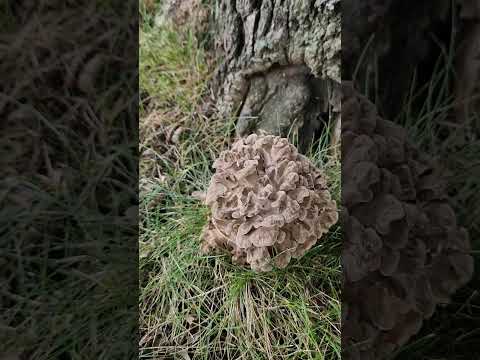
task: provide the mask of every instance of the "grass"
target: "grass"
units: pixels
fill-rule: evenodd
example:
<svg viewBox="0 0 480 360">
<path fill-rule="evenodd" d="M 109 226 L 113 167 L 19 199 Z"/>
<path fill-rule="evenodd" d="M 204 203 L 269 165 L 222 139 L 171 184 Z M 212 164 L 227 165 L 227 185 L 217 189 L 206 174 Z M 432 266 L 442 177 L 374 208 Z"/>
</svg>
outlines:
<svg viewBox="0 0 480 360">
<path fill-rule="evenodd" d="M 137 145 L 138 137 L 135 56 L 130 56 L 138 41 L 128 25 L 135 14 L 134 8 L 106 2 L 76 2 L 69 8 L 57 9 L 52 2 L 36 1 L 34 14 L 24 14 L 18 2 L 8 1 L 5 6 L 13 16 L 9 30 L 0 36 L 1 65 L 3 91 L 0 98 L 2 156 L 3 175 L 0 181 L 0 262 L 2 266 L 2 282 L 0 288 L 0 357 L 12 351 L 20 358 L 39 359 L 93 359 L 134 358 L 136 351 L 130 340 L 135 337 L 136 327 L 137 282 L 136 239 L 137 217 L 130 215 L 137 205 Z M 84 63 L 98 55 L 104 62 L 92 74 Z M 96 87 L 93 92 L 85 93 L 80 90 L 85 79 Z"/>
<path fill-rule="evenodd" d="M 140 86 L 143 93 L 140 150 L 143 155 L 140 162 L 141 179 L 140 234 L 140 358 L 160 359 L 340 359 L 340 290 L 341 286 L 340 249 L 341 230 L 336 227 L 300 260 L 294 261 L 285 269 L 260 274 L 233 264 L 227 255 L 199 255 L 200 233 L 208 217 L 208 209 L 189 195 L 196 190 L 205 190 L 212 174 L 211 165 L 220 152 L 228 147 L 232 140 L 235 119 L 218 119 L 215 114 L 205 115 L 201 107 L 211 68 L 208 57 L 189 29 L 179 32 L 161 24 L 147 24 L 141 29 Z M 326 169 L 334 195 L 339 201 L 340 191 L 340 164 L 329 157 L 328 136 L 324 136 L 308 153 L 313 162 Z M 180 140 L 172 141 L 167 133 L 173 128 L 182 128 Z"/>
<path fill-rule="evenodd" d="M 147 104 L 153 103 L 156 107 L 167 108 L 178 107 L 185 111 L 193 111 L 192 105 L 198 103 L 199 97 L 203 92 L 207 73 L 206 55 L 198 47 L 192 30 L 181 33 L 165 26 L 149 26 L 140 29 L 139 47 L 141 60 L 139 64 L 139 85 L 142 92 L 145 96 L 140 107 L 141 115 L 145 115 L 147 111 Z"/>
<path fill-rule="evenodd" d="M 227 256 L 199 256 L 199 235 L 209 211 L 189 197 L 166 191 L 166 204 L 143 219 L 140 253 L 141 296 L 140 301 L 141 333 L 141 358 L 173 358 L 177 355 L 186 354 L 195 359 L 337 359 L 340 355 L 339 325 L 340 313 L 339 293 L 340 271 L 338 260 L 338 229 L 324 242 L 317 246 L 301 260 L 290 265 L 287 269 L 260 274 L 232 264 Z"/>
</svg>

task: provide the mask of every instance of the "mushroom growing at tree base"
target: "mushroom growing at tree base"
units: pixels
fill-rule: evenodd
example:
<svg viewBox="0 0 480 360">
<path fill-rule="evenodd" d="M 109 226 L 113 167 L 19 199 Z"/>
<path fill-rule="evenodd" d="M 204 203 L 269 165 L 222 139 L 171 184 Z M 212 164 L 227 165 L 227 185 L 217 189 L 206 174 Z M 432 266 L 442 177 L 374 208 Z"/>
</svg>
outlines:
<svg viewBox="0 0 480 360">
<path fill-rule="evenodd" d="M 335 201 L 331 197 L 325 176 L 312 162 L 298 151 L 287 139 L 271 135 L 262 136 L 253 134 L 235 142 L 230 150 L 224 151 L 214 163 L 215 173 L 212 178 L 204 201 L 211 208 L 211 216 L 202 233 L 202 250 L 207 253 L 216 250 L 230 253 L 235 264 L 249 265 L 254 271 L 268 271 L 274 267 L 285 268 L 292 258 L 300 258 L 338 221 L 338 214 Z"/>
</svg>

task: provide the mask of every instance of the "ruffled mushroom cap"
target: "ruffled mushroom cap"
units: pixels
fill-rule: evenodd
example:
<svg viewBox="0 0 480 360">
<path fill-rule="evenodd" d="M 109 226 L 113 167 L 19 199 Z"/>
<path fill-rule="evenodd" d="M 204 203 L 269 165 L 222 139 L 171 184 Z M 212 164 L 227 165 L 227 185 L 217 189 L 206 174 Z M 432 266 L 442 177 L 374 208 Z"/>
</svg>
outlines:
<svg viewBox="0 0 480 360">
<path fill-rule="evenodd" d="M 281 268 L 285 268 L 292 258 L 299 258 L 317 242 L 338 219 L 336 204 L 328 191 L 325 176 L 304 156 L 298 153 L 297 149 L 285 139 L 271 135 L 263 136 L 253 134 L 235 142 L 230 150 L 222 152 L 213 165 L 216 170 L 207 192 L 205 202 L 211 209 L 211 216 L 202 233 L 202 251 L 207 252 L 214 250 L 222 250 L 230 253 L 235 263 L 249 265 L 255 271 L 268 271 L 274 266 Z"/>
<path fill-rule="evenodd" d="M 470 248 L 466 230 L 457 225 L 454 211 L 449 204 L 445 181 L 440 166 L 419 151 L 407 141 L 407 134 L 403 128 L 379 117 L 373 104 L 355 92 L 351 85 L 343 84 L 342 104 L 342 225 L 344 232 L 342 262 L 344 279 L 343 294 L 342 345 L 347 359 L 382 359 L 402 345 L 419 330 L 424 319 L 432 315 L 437 304 L 448 302 L 452 294 L 469 280 L 473 272 L 473 260 L 469 253 Z"/>
</svg>

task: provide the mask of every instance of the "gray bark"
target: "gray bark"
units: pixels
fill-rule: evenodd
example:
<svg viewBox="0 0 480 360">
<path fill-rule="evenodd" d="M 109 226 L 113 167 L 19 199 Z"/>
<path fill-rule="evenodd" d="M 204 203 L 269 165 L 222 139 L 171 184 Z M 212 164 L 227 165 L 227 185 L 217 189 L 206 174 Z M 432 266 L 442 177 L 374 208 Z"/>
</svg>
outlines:
<svg viewBox="0 0 480 360">
<path fill-rule="evenodd" d="M 335 102 L 335 87 L 340 81 L 341 17 L 339 0 L 220 0 L 216 9 L 216 50 L 224 58 L 217 71 L 215 88 L 217 96 L 217 107 L 224 116 L 238 116 L 236 131 L 239 136 L 261 131 L 285 136 L 291 131 L 298 131 L 302 143 L 307 144 L 315 133 L 332 113 L 339 115 L 339 104 Z"/>
</svg>

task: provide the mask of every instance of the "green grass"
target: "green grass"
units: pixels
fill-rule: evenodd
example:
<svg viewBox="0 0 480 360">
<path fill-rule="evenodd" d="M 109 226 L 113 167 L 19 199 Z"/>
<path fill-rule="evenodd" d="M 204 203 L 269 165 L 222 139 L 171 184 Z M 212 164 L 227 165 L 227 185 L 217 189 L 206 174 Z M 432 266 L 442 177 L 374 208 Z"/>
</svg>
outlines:
<svg viewBox="0 0 480 360">
<path fill-rule="evenodd" d="M 158 107 L 180 107 L 185 110 L 192 111 L 204 89 L 205 79 L 207 75 L 207 67 L 205 55 L 198 46 L 193 31 L 179 32 L 166 26 L 140 28 L 140 41 L 139 86 L 144 97 L 140 107 L 142 116 L 146 113 L 146 104 L 151 104 Z"/>
<path fill-rule="evenodd" d="M 140 151 L 148 156 L 142 156 L 140 167 L 143 180 L 148 184 L 142 192 L 140 208 L 140 354 L 142 358 L 183 359 L 340 359 L 340 290 L 341 286 L 340 249 L 341 234 L 338 225 L 300 260 L 293 261 L 286 269 L 260 273 L 232 264 L 228 255 L 203 255 L 199 253 L 200 233 L 207 220 L 209 209 L 189 195 L 196 190 L 205 190 L 211 177 L 213 160 L 232 143 L 235 119 L 218 119 L 214 113 L 207 118 L 199 109 L 209 76 L 208 58 L 188 29 L 184 32 L 173 31 L 166 26 L 146 25 L 142 31 L 140 70 L 140 86 L 143 93 Z M 340 164 L 329 156 L 329 140 L 326 134 L 311 150 L 308 155 L 316 164 L 325 168 L 336 200 L 340 198 Z M 179 142 L 169 144 L 161 141 L 161 132 L 171 125 L 181 126 L 186 131 Z"/>
<path fill-rule="evenodd" d="M 184 27 L 181 31 L 171 24 L 166 24 L 160 21 L 158 15 L 162 6 L 162 2 L 153 0 L 148 1 L 144 0 L 140 2 L 141 20 L 139 30 L 139 86 L 141 98 L 140 105 L 140 115 L 144 116 L 157 108 L 172 110 L 180 109 L 187 112 L 193 112 L 205 88 L 209 69 L 207 56 L 202 46 L 198 42 L 194 28 Z M 145 3 L 150 3 L 149 7 L 145 7 Z"/>
<path fill-rule="evenodd" d="M 300 260 L 292 263 L 285 269 L 260 274 L 232 264 L 226 255 L 207 256 L 199 254 L 199 235 L 208 215 L 208 209 L 188 196 L 163 189 L 165 195 L 164 206 L 143 214 L 140 247 L 140 267 L 141 289 L 140 305 L 142 358 L 175 358 L 175 354 L 188 353 L 193 359 L 338 359 L 340 355 L 340 306 L 339 297 L 340 271 L 338 249 L 340 232 L 338 228 Z"/>
</svg>

